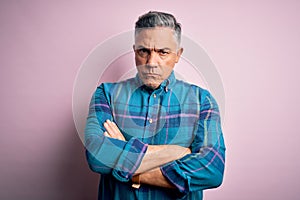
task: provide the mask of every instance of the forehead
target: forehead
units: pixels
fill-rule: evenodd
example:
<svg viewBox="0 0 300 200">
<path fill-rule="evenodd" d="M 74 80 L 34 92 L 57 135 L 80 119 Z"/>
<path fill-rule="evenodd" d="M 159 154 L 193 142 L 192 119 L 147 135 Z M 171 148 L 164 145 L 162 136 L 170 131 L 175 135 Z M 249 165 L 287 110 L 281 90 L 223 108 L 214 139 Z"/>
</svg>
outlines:
<svg viewBox="0 0 300 200">
<path fill-rule="evenodd" d="M 174 35 L 174 31 L 170 28 L 166 27 L 156 27 L 154 28 L 145 28 L 138 30 L 138 31 L 135 37 L 135 45 L 137 46 L 141 46 L 149 48 L 167 48 L 176 49 L 177 44 L 176 39 Z"/>
</svg>

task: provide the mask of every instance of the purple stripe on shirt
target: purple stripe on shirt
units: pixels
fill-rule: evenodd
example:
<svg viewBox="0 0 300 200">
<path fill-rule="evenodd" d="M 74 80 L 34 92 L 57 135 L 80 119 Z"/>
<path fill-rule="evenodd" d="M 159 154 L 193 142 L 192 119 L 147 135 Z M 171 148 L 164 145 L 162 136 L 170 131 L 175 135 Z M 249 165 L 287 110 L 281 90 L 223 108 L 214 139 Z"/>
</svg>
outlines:
<svg viewBox="0 0 300 200">
<path fill-rule="evenodd" d="M 208 148 L 213 152 L 214 152 L 214 156 L 212 158 L 209 162 L 210 163 L 208 163 L 203 167 L 193 170 L 192 170 L 188 172 L 184 172 L 185 174 L 188 173 L 192 173 L 202 170 L 206 168 L 214 161 L 216 157 L 220 157 L 218 158 L 222 161 L 223 165 L 225 162 L 221 155 L 212 148 Z"/>
<path fill-rule="evenodd" d="M 171 180 L 174 180 L 165 173 L 162 173 L 166 176 L 170 178 L 168 178 L 172 183 L 173 184 L 178 188 L 180 188 L 180 190 L 184 191 L 185 189 L 185 188 L 173 181 Z M 166 171 L 170 170 L 168 169 L 174 166 L 174 164 L 169 165 L 166 169 Z"/>
<path fill-rule="evenodd" d="M 208 114 L 213 113 L 219 115 L 220 113 L 213 110 L 205 110 L 201 112 L 199 113 L 201 114 L 206 113 L 210 113 Z"/>
<path fill-rule="evenodd" d="M 160 116 L 160 119 L 167 119 L 181 117 L 200 117 L 196 114 L 189 114 L 185 113 L 181 113 L 179 114 L 170 115 L 164 116 Z M 146 119 L 146 117 L 140 116 L 131 115 L 121 114 L 115 114 L 115 116 L 126 118 L 139 119 L 147 120 Z M 156 120 L 157 122 L 157 119 L 153 119 Z"/>
<path fill-rule="evenodd" d="M 200 117 L 196 114 L 192 114 L 184 113 L 179 113 L 181 114 L 176 114 L 164 116 L 159 117 L 161 118 L 170 119 L 170 118 L 185 117 Z"/>
<path fill-rule="evenodd" d="M 146 119 L 146 117 L 140 116 L 129 115 L 123 114 L 115 114 L 115 116 L 126 118 L 139 119 L 147 120 Z"/>
<path fill-rule="evenodd" d="M 149 147 L 147 146 L 149 145 L 145 144 L 142 149 L 140 154 L 139 155 L 135 164 L 132 168 L 132 170 L 128 173 L 132 174 L 133 172 L 133 170 L 134 172 L 137 167 L 137 163 L 140 163 L 141 158 L 145 151 L 146 147 Z"/>
</svg>

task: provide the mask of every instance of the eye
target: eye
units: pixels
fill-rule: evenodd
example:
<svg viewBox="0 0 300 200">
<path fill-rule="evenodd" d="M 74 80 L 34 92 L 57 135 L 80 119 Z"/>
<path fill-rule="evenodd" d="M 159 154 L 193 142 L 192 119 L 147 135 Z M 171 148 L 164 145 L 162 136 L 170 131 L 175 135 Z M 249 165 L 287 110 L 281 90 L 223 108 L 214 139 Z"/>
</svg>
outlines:
<svg viewBox="0 0 300 200">
<path fill-rule="evenodd" d="M 137 49 L 136 51 L 141 57 L 145 57 L 149 55 L 150 54 L 150 50 L 145 48 L 139 48 L 141 49 Z"/>
<path fill-rule="evenodd" d="M 163 49 L 161 50 L 158 51 L 158 52 L 161 56 L 165 56 L 169 54 L 170 52 L 170 51 Z"/>
<path fill-rule="evenodd" d="M 138 50 L 143 53 L 148 53 L 148 50 L 144 48 Z"/>
</svg>

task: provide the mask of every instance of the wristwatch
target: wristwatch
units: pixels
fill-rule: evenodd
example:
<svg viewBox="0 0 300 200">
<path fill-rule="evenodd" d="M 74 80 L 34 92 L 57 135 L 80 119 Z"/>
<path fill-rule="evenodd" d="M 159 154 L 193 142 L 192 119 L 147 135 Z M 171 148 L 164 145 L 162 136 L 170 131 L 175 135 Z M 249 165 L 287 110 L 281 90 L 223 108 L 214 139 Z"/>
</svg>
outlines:
<svg viewBox="0 0 300 200">
<path fill-rule="evenodd" d="M 139 174 L 132 177 L 132 187 L 136 189 L 139 189 L 140 187 L 140 175 Z"/>
</svg>

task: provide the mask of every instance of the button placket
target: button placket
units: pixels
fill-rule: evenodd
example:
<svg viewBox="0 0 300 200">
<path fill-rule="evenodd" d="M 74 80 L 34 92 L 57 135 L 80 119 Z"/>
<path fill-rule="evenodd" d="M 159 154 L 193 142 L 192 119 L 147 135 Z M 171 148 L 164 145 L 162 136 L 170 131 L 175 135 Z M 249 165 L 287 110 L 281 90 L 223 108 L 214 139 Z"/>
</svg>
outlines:
<svg viewBox="0 0 300 200">
<path fill-rule="evenodd" d="M 154 91 L 149 97 L 148 100 L 148 105 L 149 105 L 148 109 L 147 118 L 148 125 L 148 129 L 152 134 L 153 130 L 152 129 L 154 128 L 152 124 L 153 124 L 156 118 L 157 114 L 156 111 L 157 113 L 157 105 L 156 105 L 158 100 L 157 95 Z"/>
</svg>

